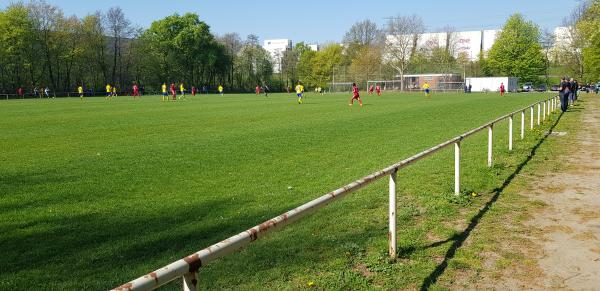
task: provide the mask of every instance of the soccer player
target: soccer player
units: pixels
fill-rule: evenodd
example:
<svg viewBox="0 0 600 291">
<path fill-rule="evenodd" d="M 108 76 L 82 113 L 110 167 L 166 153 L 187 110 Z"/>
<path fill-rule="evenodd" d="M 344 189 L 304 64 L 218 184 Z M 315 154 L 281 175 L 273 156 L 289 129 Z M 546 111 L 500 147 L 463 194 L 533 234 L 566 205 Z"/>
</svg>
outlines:
<svg viewBox="0 0 600 291">
<path fill-rule="evenodd" d="M 505 87 L 503 83 L 503 81 L 500 86 L 500 95 L 503 96 L 505 95 Z"/>
<path fill-rule="evenodd" d="M 368 93 L 370 95 L 372 95 L 374 91 L 374 86 L 371 84 L 369 88 Z"/>
<path fill-rule="evenodd" d="M 106 86 L 106 95 L 105 100 L 109 100 L 112 99 L 112 93 L 111 86 L 112 85 L 108 84 Z"/>
<path fill-rule="evenodd" d="M 303 102 L 302 97 L 303 99 L 304 86 L 299 83 L 298 83 L 296 87 L 295 88 L 297 94 L 298 100 L 298 104 L 302 104 Z"/>
<path fill-rule="evenodd" d="M 21 87 L 19 87 L 17 91 L 17 92 L 19 96 L 19 97 L 24 98 L 24 89 Z"/>
<path fill-rule="evenodd" d="M 185 90 L 184 85 L 182 82 L 180 85 L 180 90 L 181 94 L 179 98 L 181 101 L 181 99 L 185 99 Z"/>
<path fill-rule="evenodd" d="M 195 96 L 197 92 L 197 88 L 194 86 L 192 86 L 191 90 L 192 96 Z"/>
<path fill-rule="evenodd" d="M 258 95 L 260 94 L 260 87 L 257 85 L 255 88 L 255 94 Z"/>
<path fill-rule="evenodd" d="M 168 101 L 168 94 L 167 87 L 166 83 L 163 83 L 161 87 L 162 93 L 162 101 Z"/>
<path fill-rule="evenodd" d="M 425 81 L 425 83 L 422 87 L 425 93 L 426 97 L 430 97 L 430 86 L 427 81 L 426 83 Z"/>
<path fill-rule="evenodd" d="M 172 95 L 172 100 L 175 101 L 177 100 L 176 94 L 176 90 L 175 85 L 176 84 L 172 83 L 170 85 L 170 91 Z"/>
<path fill-rule="evenodd" d="M 224 89 L 222 85 L 219 85 L 218 87 L 218 91 L 221 96 L 223 96 L 224 92 Z"/>
<path fill-rule="evenodd" d="M 135 101 L 136 96 L 140 97 L 139 88 L 137 84 L 134 84 L 133 87 L 133 98 Z"/>
<path fill-rule="evenodd" d="M 356 84 L 357 83 L 353 83 L 352 86 L 352 90 L 353 96 L 350 100 L 349 106 L 353 106 L 353 104 L 354 100 L 358 100 L 361 107 L 363 106 L 362 100 L 360 99 L 359 90 Z"/>
<path fill-rule="evenodd" d="M 381 96 L 381 88 L 379 84 L 376 84 L 376 88 L 375 89 L 378 96 Z"/>
<path fill-rule="evenodd" d="M 45 94 L 47 98 L 50 98 L 49 94 L 50 92 L 49 86 L 48 88 L 47 86 L 44 90 L 44 94 Z"/>
<path fill-rule="evenodd" d="M 79 85 L 78 88 L 78 92 L 80 96 L 80 100 L 83 100 L 84 98 L 84 93 L 82 85 Z"/>
<path fill-rule="evenodd" d="M 117 89 L 116 86 L 113 86 L 112 89 L 112 97 L 118 97 L 117 93 Z"/>
</svg>

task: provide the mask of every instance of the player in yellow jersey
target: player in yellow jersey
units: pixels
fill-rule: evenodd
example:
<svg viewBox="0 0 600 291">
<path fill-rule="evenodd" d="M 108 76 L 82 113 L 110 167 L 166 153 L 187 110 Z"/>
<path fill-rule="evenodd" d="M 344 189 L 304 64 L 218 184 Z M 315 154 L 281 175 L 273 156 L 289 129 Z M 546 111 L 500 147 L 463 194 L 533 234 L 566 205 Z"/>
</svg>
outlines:
<svg viewBox="0 0 600 291">
<path fill-rule="evenodd" d="M 81 85 L 79 86 L 78 87 L 78 92 L 80 96 L 80 100 L 83 100 L 84 98 L 84 93 L 82 85 Z"/>
<path fill-rule="evenodd" d="M 303 99 L 304 86 L 299 83 L 298 83 L 296 87 L 295 88 L 298 99 L 298 104 L 302 104 L 303 102 L 302 97 Z"/>
<path fill-rule="evenodd" d="M 113 86 L 112 89 L 112 97 L 116 97 L 118 96 L 117 94 L 117 90 L 116 86 Z"/>
<path fill-rule="evenodd" d="M 105 100 L 109 100 L 112 99 L 112 91 L 111 87 L 112 88 L 110 84 L 107 84 L 106 87 L 106 95 Z"/>
<path fill-rule="evenodd" d="M 168 94 L 167 87 L 166 83 L 163 83 L 161 87 L 162 93 L 162 101 L 168 101 Z"/>
<path fill-rule="evenodd" d="M 182 99 L 185 99 L 185 90 L 184 85 L 182 82 L 180 85 L 180 89 L 181 95 L 179 97 L 180 101 Z"/>
<path fill-rule="evenodd" d="M 222 85 L 219 85 L 218 87 L 218 91 L 221 96 L 223 96 L 224 92 L 223 91 L 224 89 Z"/>
<path fill-rule="evenodd" d="M 430 97 L 430 84 L 429 86 L 428 82 L 424 82 L 426 83 L 421 87 L 424 89 L 425 95 L 426 97 Z"/>
</svg>

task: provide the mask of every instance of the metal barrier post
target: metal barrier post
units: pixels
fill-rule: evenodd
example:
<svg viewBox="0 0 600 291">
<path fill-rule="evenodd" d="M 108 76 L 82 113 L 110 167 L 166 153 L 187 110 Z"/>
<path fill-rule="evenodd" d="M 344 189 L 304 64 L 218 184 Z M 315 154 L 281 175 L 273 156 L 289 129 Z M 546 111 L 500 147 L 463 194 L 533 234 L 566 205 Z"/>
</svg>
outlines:
<svg viewBox="0 0 600 291">
<path fill-rule="evenodd" d="M 539 126 L 541 122 L 540 121 L 540 116 L 542 108 L 541 109 L 542 105 L 541 107 L 540 103 L 538 103 L 538 124 Z"/>
<path fill-rule="evenodd" d="M 459 141 L 455 143 L 455 190 L 454 188 L 455 195 L 459 195 L 460 193 L 460 141 Z"/>
<path fill-rule="evenodd" d="M 397 256 L 396 220 L 396 192 L 397 168 L 390 174 L 389 183 L 389 233 L 388 237 L 389 243 L 389 255 L 391 260 L 396 260 Z"/>
<path fill-rule="evenodd" d="M 546 102 L 542 102 L 543 111 L 542 120 L 543 121 L 547 120 L 546 119 Z"/>
<path fill-rule="evenodd" d="M 513 116 L 512 114 L 509 118 L 509 151 L 512 151 L 513 147 Z"/>
<path fill-rule="evenodd" d="M 530 129 L 533 130 L 534 126 L 534 108 L 532 105 L 530 108 Z"/>
<path fill-rule="evenodd" d="M 487 161 L 488 167 L 492 167 L 493 161 L 492 162 L 493 152 L 493 124 L 489 126 L 488 127 L 488 159 Z"/>
<path fill-rule="evenodd" d="M 525 131 L 525 111 L 524 109 L 521 113 L 521 137 L 522 141 L 524 139 Z"/>
<path fill-rule="evenodd" d="M 187 273 L 187 274 L 183 276 L 183 290 L 186 291 L 194 291 L 198 290 L 198 274 L 197 272 L 193 272 L 191 273 Z"/>
</svg>

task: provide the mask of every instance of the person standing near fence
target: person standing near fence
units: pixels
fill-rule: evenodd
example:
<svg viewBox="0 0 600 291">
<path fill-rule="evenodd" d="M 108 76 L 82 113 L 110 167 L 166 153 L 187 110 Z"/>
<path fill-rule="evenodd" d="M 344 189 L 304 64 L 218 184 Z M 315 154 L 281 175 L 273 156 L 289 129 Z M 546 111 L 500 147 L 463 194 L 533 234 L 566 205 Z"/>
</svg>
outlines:
<svg viewBox="0 0 600 291">
<path fill-rule="evenodd" d="M 500 95 L 503 96 L 505 95 L 505 87 L 503 83 L 503 81 L 500 86 Z"/>
<path fill-rule="evenodd" d="M 381 96 L 381 88 L 379 84 L 377 82 L 375 89 L 378 96 Z"/>
<path fill-rule="evenodd" d="M 17 89 L 17 93 L 20 98 L 24 98 L 24 89 L 21 87 L 20 87 Z"/>
<path fill-rule="evenodd" d="M 561 79 L 560 88 L 559 94 L 561 102 L 561 110 L 562 112 L 566 112 L 568 107 L 569 102 L 570 88 L 570 84 L 565 77 Z"/>
</svg>

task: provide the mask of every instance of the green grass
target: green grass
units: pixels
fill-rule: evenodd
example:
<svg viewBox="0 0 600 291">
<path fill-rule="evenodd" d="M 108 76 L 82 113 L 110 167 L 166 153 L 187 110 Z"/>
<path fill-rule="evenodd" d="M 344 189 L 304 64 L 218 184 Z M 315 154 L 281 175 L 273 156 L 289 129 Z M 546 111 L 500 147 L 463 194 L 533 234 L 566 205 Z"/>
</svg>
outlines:
<svg viewBox="0 0 600 291">
<path fill-rule="evenodd" d="M 365 108 L 349 108 L 346 95 L 310 96 L 304 105 L 297 105 L 292 95 L 274 93 L 267 98 L 252 95 L 198 96 L 182 102 L 160 102 L 156 95 L 135 102 L 125 96 L 109 102 L 99 98 L 12 101 L 0 102 L 2 117 L 0 128 L 0 241 L 0 290 L 49 289 L 63 290 L 106 289 L 128 281 L 257 224 L 363 176 L 544 97 L 544 94 L 513 94 L 502 98 L 495 94 L 437 94 L 427 100 L 420 94 L 387 94 L 381 97 L 365 96 Z M 486 133 L 481 133 L 462 143 L 462 178 L 464 193 L 479 192 L 480 197 L 453 196 L 453 152 L 447 149 L 399 173 L 398 223 L 400 258 L 396 264 L 387 263 L 387 181 L 382 180 L 249 247 L 201 269 L 200 286 L 212 289 L 299 289 L 311 282 L 324 289 L 418 288 L 443 258 L 451 243 L 425 247 L 437 241 L 443 241 L 462 230 L 459 224 L 467 221 L 526 156 L 541 134 L 536 131 L 521 142 L 515 133 L 515 151 L 507 153 L 507 127 L 505 122 L 495 127 L 495 167 L 486 168 Z M 450 268 L 467 268 L 475 263 L 465 259 L 450 263 Z"/>
</svg>

